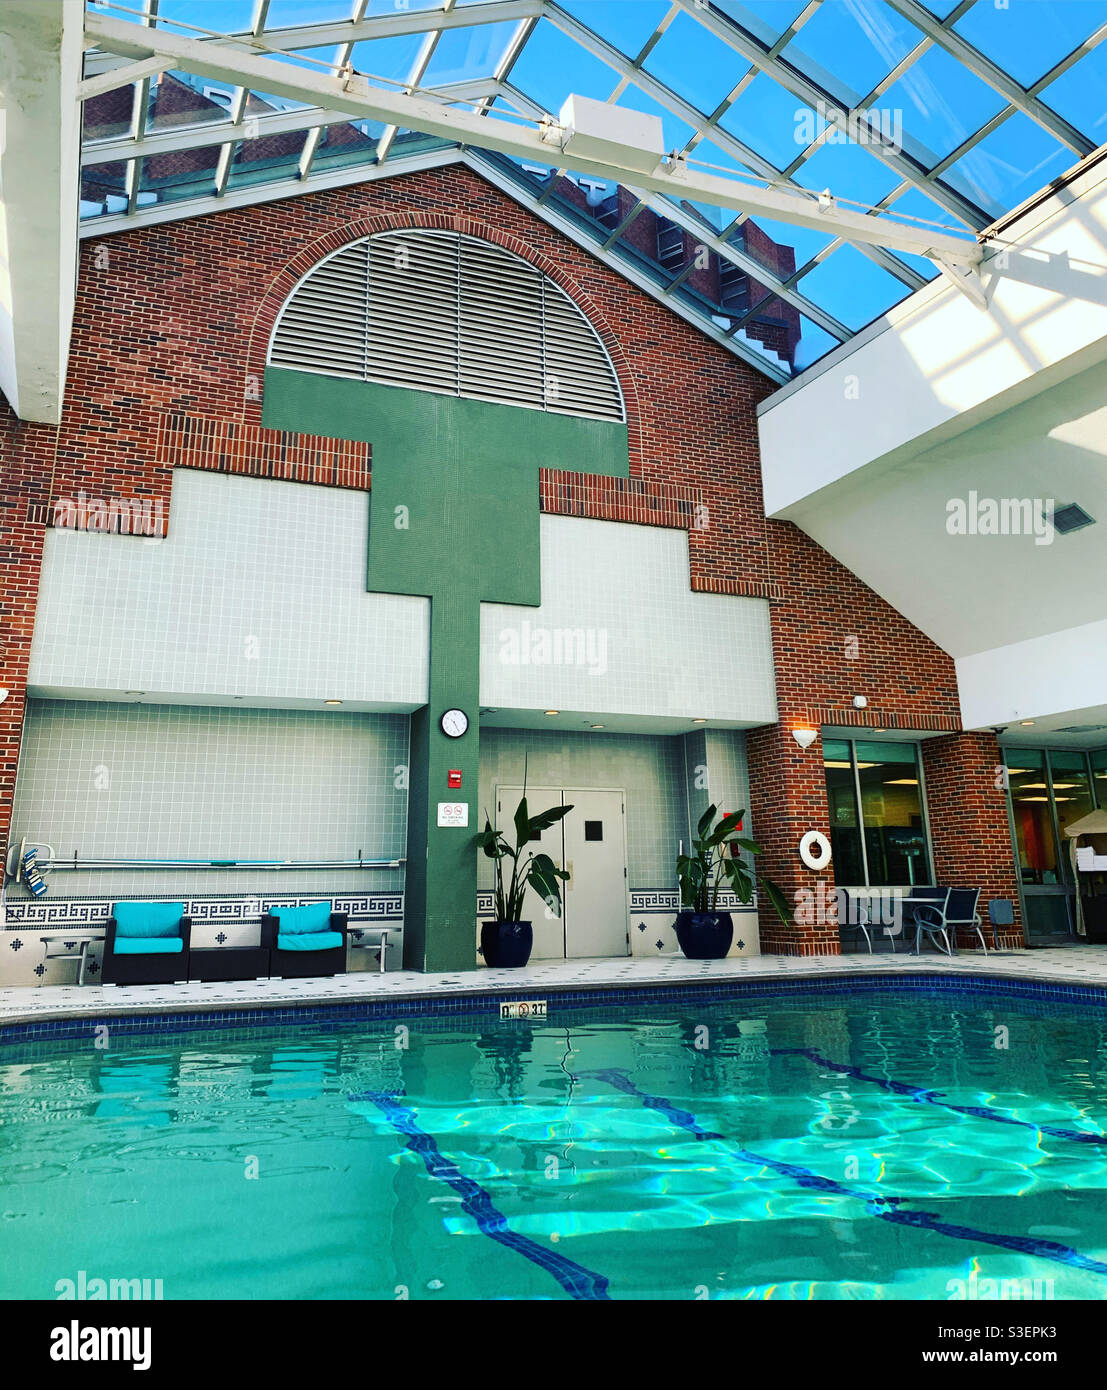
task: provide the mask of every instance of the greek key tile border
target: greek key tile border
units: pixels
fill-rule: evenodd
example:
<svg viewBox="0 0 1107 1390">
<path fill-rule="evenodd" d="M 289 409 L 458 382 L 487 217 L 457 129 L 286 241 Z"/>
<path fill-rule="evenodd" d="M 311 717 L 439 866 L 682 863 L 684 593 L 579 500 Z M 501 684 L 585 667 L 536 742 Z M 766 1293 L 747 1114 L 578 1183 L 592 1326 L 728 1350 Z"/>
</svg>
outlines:
<svg viewBox="0 0 1107 1390">
<path fill-rule="evenodd" d="M 5 930 L 27 932 L 42 928 L 51 929 L 104 927 L 114 902 L 127 900 L 148 901 L 134 894 L 107 898 L 47 898 L 8 901 L 5 906 Z M 285 895 L 270 894 L 230 898 L 182 899 L 185 913 L 197 924 L 257 924 L 272 905 L 297 906 L 320 901 L 320 896 L 311 894 Z M 403 893 L 348 893 L 333 895 L 334 911 L 346 913 L 351 922 L 400 923 L 403 917 Z M 162 895 L 158 901 L 177 901 Z"/>
<path fill-rule="evenodd" d="M 631 915 L 650 914 L 674 914 L 680 910 L 679 892 L 673 890 L 640 890 L 629 893 Z M 718 905 L 720 911 L 735 912 L 756 912 L 756 901 L 752 904 L 742 904 L 736 894 L 730 891 L 722 891 L 719 895 Z"/>
</svg>

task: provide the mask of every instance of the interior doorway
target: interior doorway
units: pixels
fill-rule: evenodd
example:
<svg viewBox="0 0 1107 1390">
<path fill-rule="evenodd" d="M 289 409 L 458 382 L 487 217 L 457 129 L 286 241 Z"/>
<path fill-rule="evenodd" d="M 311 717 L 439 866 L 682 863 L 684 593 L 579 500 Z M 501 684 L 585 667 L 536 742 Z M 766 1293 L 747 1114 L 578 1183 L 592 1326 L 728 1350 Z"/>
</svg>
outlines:
<svg viewBox="0 0 1107 1390">
<path fill-rule="evenodd" d="M 563 907 L 561 918 L 550 912 L 541 897 L 528 888 L 522 916 L 533 923 L 532 959 L 555 959 L 624 956 L 629 952 L 625 820 L 625 795 L 621 790 L 535 787 L 527 787 L 528 804 L 532 811 L 556 805 L 571 805 L 574 810 L 534 841 L 533 850 L 548 854 L 558 867 L 567 869 L 572 877 L 562 885 Z M 497 825 L 510 835 L 513 815 L 523 788 L 499 785 L 496 790 Z"/>
</svg>

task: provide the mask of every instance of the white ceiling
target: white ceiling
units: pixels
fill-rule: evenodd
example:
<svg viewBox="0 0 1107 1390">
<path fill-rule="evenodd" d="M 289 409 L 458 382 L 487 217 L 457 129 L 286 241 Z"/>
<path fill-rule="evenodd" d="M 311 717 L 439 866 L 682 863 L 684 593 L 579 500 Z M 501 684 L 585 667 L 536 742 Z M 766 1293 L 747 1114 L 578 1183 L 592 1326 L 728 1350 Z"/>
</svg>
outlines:
<svg viewBox="0 0 1107 1390">
<path fill-rule="evenodd" d="M 1107 367 L 1100 364 L 981 425 L 873 477 L 868 472 L 853 486 L 823 493 L 801 519 L 803 528 L 948 652 L 958 658 L 1107 617 L 1107 417 Z M 969 503 L 973 491 L 979 499 L 1053 499 L 1058 506 L 1077 501 L 1098 523 L 1044 543 L 1033 535 L 951 534 L 947 524 L 953 498 Z"/>
</svg>

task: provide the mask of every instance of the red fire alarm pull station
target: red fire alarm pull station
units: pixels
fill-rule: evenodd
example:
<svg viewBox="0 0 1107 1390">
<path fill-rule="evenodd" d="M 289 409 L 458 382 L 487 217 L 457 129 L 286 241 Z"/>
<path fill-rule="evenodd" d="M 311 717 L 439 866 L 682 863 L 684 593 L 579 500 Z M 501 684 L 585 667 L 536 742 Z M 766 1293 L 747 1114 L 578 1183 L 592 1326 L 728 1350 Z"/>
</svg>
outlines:
<svg viewBox="0 0 1107 1390">
<path fill-rule="evenodd" d="M 450 769 L 448 772 L 448 789 L 459 789 L 462 785 L 462 773 L 460 769 Z"/>
</svg>

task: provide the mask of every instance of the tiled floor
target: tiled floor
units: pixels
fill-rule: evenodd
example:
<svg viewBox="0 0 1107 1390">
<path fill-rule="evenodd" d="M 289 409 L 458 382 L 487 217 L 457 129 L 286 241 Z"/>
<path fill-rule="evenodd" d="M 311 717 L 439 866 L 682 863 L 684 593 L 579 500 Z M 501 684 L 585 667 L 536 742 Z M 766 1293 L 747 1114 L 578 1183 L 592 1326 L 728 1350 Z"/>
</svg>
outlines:
<svg viewBox="0 0 1107 1390">
<path fill-rule="evenodd" d="M 192 1012 L 387 998 L 396 999 L 433 995 L 499 992 L 540 996 L 543 990 L 626 987 L 697 982 L 818 978 L 841 974 L 891 974 L 904 971 L 967 974 L 1107 988 L 1107 948 L 1083 947 L 995 953 L 964 952 L 951 960 L 941 955 L 853 955 L 806 958 L 768 956 L 697 962 L 676 955 L 657 959 L 627 958 L 539 962 L 524 969 L 484 969 L 446 974 L 360 972 L 330 979 L 250 981 L 105 988 L 101 986 L 54 986 L 0 990 L 0 1024 L 86 1015 Z"/>
</svg>

